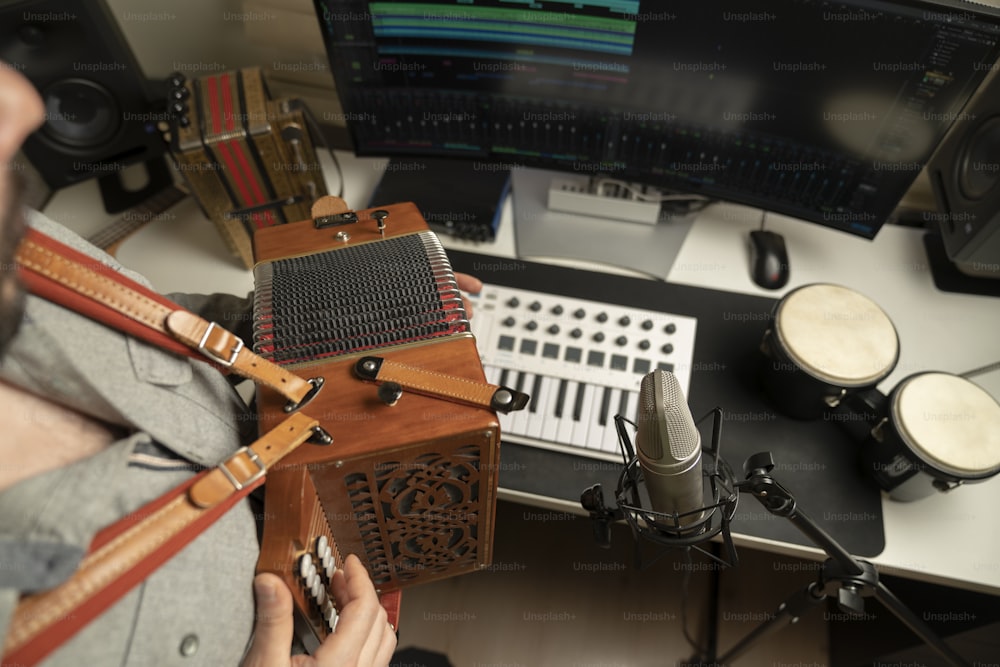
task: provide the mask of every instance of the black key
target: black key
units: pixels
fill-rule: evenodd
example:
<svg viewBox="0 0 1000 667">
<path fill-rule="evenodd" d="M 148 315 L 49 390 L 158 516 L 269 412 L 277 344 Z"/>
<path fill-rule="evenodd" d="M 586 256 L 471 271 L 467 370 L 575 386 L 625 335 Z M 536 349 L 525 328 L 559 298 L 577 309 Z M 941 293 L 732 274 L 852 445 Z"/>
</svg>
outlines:
<svg viewBox="0 0 1000 667">
<path fill-rule="evenodd" d="M 523 387 L 525 379 L 525 373 L 521 372 L 518 372 L 514 387 L 517 392 L 523 392 Z"/>
<path fill-rule="evenodd" d="M 497 385 L 504 386 L 508 386 L 508 382 L 507 382 L 509 374 L 509 369 L 502 369 L 502 371 Z"/>
<path fill-rule="evenodd" d="M 555 406 L 554 415 L 557 419 L 562 417 L 562 410 L 567 390 L 568 380 L 562 378 L 559 385 Z"/>
<path fill-rule="evenodd" d="M 581 383 L 577 385 L 577 393 L 573 410 L 573 420 L 577 422 L 581 420 L 585 390 L 585 385 Z"/>
<path fill-rule="evenodd" d="M 538 400 L 534 400 L 541 395 L 541 389 L 542 375 L 536 375 L 534 381 L 531 395 L 532 399 L 529 403 L 529 413 L 536 413 Z"/>
<path fill-rule="evenodd" d="M 613 390 L 609 387 L 604 387 L 599 417 L 599 424 L 602 426 L 606 426 L 608 422 L 608 413 L 610 404 L 611 394 Z"/>
<path fill-rule="evenodd" d="M 626 414 L 628 409 L 628 393 L 623 390 L 620 395 L 618 411 L 617 414 L 621 415 L 627 418 L 631 419 L 635 417 L 635 415 L 630 416 Z"/>
</svg>

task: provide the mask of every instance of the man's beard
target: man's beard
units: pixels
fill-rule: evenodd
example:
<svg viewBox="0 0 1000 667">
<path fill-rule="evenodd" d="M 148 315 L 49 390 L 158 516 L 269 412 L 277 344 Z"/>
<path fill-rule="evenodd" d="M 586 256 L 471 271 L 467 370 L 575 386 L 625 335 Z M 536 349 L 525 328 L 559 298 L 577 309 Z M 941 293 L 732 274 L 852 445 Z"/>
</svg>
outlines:
<svg viewBox="0 0 1000 667">
<path fill-rule="evenodd" d="M 8 170 L 7 183 L 0 186 L 0 191 L 6 189 L 8 196 L 4 210 L 0 210 L 0 359 L 2 359 L 19 328 L 23 317 L 26 299 L 24 287 L 18 277 L 15 261 L 16 252 L 24 234 L 25 226 L 22 203 L 25 182 L 18 175 Z"/>
</svg>

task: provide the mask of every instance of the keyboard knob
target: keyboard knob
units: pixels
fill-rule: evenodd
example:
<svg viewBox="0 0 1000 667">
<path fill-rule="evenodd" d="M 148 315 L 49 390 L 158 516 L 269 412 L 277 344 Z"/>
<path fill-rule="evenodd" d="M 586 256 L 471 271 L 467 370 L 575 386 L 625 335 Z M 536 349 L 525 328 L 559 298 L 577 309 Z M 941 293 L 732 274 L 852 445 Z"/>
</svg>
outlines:
<svg viewBox="0 0 1000 667">
<path fill-rule="evenodd" d="M 560 327 L 556 324 L 552 324 L 547 328 L 548 333 L 552 334 L 554 335 L 559 333 L 560 329 Z"/>
<path fill-rule="evenodd" d="M 532 331 L 536 330 L 538 326 L 537 322 L 533 321 L 530 321 L 526 323 L 525 328 L 530 331 Z"/>
<path fill-rule="evenodd" d="M 672 344 L 668 343 L 664 345 L 663 345 L 661 349 L 661 350 L 664 354 L 668 354 L 672 353 L 674 349 Z"/>
<path fill-rule="evenodd" d="M 626 336 L 618 336 L 615 340 L 615 344 L 619 346 L 624 346 L 627 344 L 628 340 Z"/>
<path fill-rule="evenodd" d="M 644 330 L 648 331 L 652 329 L 654 325 L 652 321 L 653 320 L 646 319 L 648 320 L 644 320 L 641 324 L 641 328 Z"/>
<path fill-rule="evenodd" d="M 606 322 L 609 318 L 610 317 L 606 314 L 608 313 L 601 312 L 596 316 L 596 320 L 601 323 L 602 323 Z"/>
<path fill-rule="evenodd" d="M 511 297 L 506 303 L 507 306 L 511 308 L 515 308 L 519 306 L 520 304 L 520 300 L 516 297 Z"/>
<path fill-rule="evenodd" d="M 672 334 L 676 332 L 676 325 L 672 323 L 668 324 L 664 327 L 664 332 L 668 334 Z"/>
<path fill-rule="evenodd" d="M 631 323 L 631 319 L 627 316 L 622 316 L 618 321 L 619 325 L 624 327 L 629 325 Z"/>
<path fill-rule="evenodd" d="M 570 331 L 570 336 L 575 339 L 579 339 L 582 335 L 582 330 L 578 328 L 575 328 Z"/>
<path fill-rule="evenodd" d="M 541 302 L 535 301 L 529 305 L 529 309 L 534 312 L 537 312 L 541 310 L 542 306 Z"/>
<path fill-rule="evenodd" d="M 507 327 L 511 327 L 515 325 L 516 321 L 513 317 L 506 317 L 502 322 L 503 325 Z"/>
<path fill-rule="evenodd" d="M 648 350 L 651 346 L 651 344 L 649 340 L 643 339 L 645 340 L 640 341 L 638 344 L 639 349 L 644 350 Z"/>
<path fill-rule="evenodd" d="M 603 333 L 599 332 L 598 332 L 593 335 L 593 340 L 596 342 L 603 342 L 605 337 Z"/>
<path fill-rule="evenodd" d="M 552 306 L 551 313 L 554 315 L 559 315 L 563 314 L 564 310 L 562 306 L 561 305 L 557 305 L 553 307 Z"/>
<path fill-rule="evenodd" d="M 574 311 L 573 316 L 577 319 L 582 319 L 586 316 L 586 312 L 584 309 L 580 308 Z"/>
</svg>

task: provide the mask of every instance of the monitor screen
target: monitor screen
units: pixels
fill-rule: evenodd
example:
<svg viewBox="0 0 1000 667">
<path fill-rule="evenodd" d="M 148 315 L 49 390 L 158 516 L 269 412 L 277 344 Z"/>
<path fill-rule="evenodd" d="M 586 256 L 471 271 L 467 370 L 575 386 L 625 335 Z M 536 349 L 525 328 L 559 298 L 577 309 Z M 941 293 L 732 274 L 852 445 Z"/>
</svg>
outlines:
<svg viewBox="0 0 1000 667">
<path fill-rule="evenodd" d="M 354 148 L 359 155 L 459 157 L 607 176 L 779 212 L 872 239 L 885 222 L 1000 55 L 1000 11 L 969 3 L 789 0 L 752 3 L 712 0 L 684 3 L 596 0 L 570 2 L 491 0 L 365 2 L 357 0 L 316 0 L 315 4 Z"/>
</svg>

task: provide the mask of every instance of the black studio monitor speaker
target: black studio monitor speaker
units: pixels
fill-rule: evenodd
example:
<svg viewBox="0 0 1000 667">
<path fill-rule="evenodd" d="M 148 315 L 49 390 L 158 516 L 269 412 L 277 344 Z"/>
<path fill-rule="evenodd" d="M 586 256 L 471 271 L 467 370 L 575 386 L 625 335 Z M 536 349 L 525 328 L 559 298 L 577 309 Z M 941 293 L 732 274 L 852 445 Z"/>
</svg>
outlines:
<svg viewBox="0 0 1000 667">
<path fill-rule="evenodd" d="M 0 59 L 26 76 L 42 95 L 46 110 L 46 123 L 27 140 L 22 151 L 51 189 L 58 189 L 87 179 L 98 178 L 107 211 L 116 212 L 136 205 L 172 182 L 165 158 L 165 147 L 154 120 L 165 110 L 166 102 L 153 93 L 154 85 L 145 78 L 105 0 L 0 0 Z M 119 174 L 124 167 L 145 162 L 149 179 L 140 190 L 125 189 Z"/>
<path fill-rule="evenodd" d="M 938 249 L 960 273 L 973 279 L 993 279 L 998 283 L 988 292 L 1000 290 L 1000 74 L 997 63 L 975 96 L 962 112 L 945 141 L 939 148 L 927 167 L 937 207 Z"/>
</svg>

